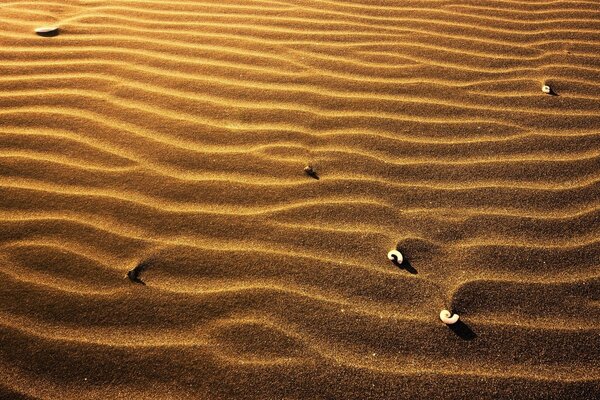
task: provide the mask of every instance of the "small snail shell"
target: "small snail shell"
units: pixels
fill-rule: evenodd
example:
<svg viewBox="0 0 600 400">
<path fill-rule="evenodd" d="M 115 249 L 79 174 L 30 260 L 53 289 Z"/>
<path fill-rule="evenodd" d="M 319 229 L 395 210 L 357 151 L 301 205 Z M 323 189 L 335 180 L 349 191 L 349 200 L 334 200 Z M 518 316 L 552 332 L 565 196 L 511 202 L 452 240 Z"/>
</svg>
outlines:
<svg viewBox="0 0 600 400">
<path fill-rule="evenodd" d="M 542 92 L 548 94 L 550 94 L 552 91 L 551 87 L 547 85 L 543 85 L 542 88 Z"/>
<path fill-rule="evenodd" d="M 403 255 L 397 250 L 390 250 L 387 255 L 388 259 L 399 264 L 402 264 L 403 260 Z"/>
<path fill-rule="evenodd" d="M 449 325 L 454 324 L 459 320 L 459 315 L 457 314 L 452 314 L 450 311 L 446 310 L 442 310 L 439 315 L 442 322 Z"/>
</svg>

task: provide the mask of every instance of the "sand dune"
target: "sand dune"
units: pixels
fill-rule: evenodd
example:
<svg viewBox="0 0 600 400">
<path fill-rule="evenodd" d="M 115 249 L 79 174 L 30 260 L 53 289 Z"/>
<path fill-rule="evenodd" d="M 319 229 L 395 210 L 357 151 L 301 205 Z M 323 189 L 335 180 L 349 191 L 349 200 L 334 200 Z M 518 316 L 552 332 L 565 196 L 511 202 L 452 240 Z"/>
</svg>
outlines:
<svg viewBox="0 0 600 400">
<path fill-rule="evenodd" d="M 467 398 L 586 399 L 600 397 L 600 143 L 600 9 L 597 1 L 561 1 L 223 0 L 47 0 L 0 3 L 0 187 L 0 399 L 463 399 Z M 437 317 L 444 307 L 460 314 L 462 323 L 449 329 Z M 58 37 L 37 37 L 32 31 L 43 24 L 60 26 Z M 410 262 L 399 269 L 385 257 L 396 246 Z M 141 263 L 143 285 L 126 280 L 125 273 Z M 302 172 L 307 163 L 316 168 L 318 181 Z M 542 85 L 550 85 L 557 96 L 544 95 Z"/>
</svg>

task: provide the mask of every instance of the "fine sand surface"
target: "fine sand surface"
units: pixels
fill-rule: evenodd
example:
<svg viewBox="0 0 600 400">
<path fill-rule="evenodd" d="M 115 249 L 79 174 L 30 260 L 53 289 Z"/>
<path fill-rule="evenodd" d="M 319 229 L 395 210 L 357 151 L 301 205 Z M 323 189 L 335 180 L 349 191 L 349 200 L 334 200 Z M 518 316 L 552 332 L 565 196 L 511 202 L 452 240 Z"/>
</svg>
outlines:
<svg viewBox="0 0 600 400">
<path fill-rule="evenodd" d="M 0 399 L 588 399 L 600 396 L 600 2 L 523 0 L 5 0 L 0 7 Z M 450 329 L 438 319 L 444 308 L 460 313 L 462 324 Z M 386 253 L 397 245 L 410 263 L 398 267 L 388 261 Z M 36 37 L 35 27 L 60 25 L 58 37 Z M 142 285 L 126 279 L 125 274 L 140 264 Z M 311 163 L 320 179 L 309 177 L 302 169 Z M 546 82 L 558 96 L 541 93 Z"/>
</svg>

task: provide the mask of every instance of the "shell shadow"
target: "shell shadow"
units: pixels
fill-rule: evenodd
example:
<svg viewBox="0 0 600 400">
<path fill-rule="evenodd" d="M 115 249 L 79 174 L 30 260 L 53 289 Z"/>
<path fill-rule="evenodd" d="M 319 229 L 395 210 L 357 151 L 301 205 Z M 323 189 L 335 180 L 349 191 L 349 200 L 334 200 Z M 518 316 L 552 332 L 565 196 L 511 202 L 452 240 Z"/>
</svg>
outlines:
<svg viewBox="0 0 600 400">
<path fill-rule="evenodd" d="M 455 323 L 456 324 L 447 325 L 456 335 L 462 339 L 467 341 L 474 340 L 478 335 L 466 324 L 460 320 Z"/>
<path fill-rule="evenodd" d="M 403 259 L 402 263 L 399 263 L 397 259 L 392 260 L 392 263 L 396 266 L 401 269 L 403 269 L 410 273 L 415 275 L 419 272 L 413 267 L 408 259 L 404 256 Z"/>
<path fill-rule="evenodd" d="M 311 169 L 312 170 L 305 170 L 305 173 L 310 177 L 314 179 L 319 180 L 320 178 L 317 172 Z"/>
</svg>

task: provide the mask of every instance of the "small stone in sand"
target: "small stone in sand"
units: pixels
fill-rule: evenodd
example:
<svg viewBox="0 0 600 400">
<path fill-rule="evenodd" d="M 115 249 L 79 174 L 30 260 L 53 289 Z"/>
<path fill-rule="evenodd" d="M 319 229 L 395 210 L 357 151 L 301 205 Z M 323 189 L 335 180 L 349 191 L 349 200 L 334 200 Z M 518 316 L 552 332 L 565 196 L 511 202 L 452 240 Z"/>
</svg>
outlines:
<svg viewBox="0 0 600 400">
<path fill-rule="evenodd" d="M 305 165 L 304 171 L 306 174 L 315 179 L 319 179 L 319 178 L 316 172 L 312 166 L 311 165 L 307 165 L 306 167 Z"/>
<path fill-rule="evenodd" d="M 452 314 L 450 311 L 446 310 L 442 310 L 440 313 L 439 318 L 440 316 L 441 321 L 448 325 L 451 325 L 456 323 L 459 319 L 459 315 L 457 314 Z"/>
<path fill-rule="evenodd" d="M 141 280 L 140 275 L 147 266 L 147 264 L 142 262 L 142 263 L 138 264 L 136 267 L 131 270 L 127 272 L 127 278 L 129 278 L 132 282 L 144 285 L 146 284 Z"/>
<path fill-rule="evenodd" d="M 59 27 L 55 26 L 42 26 L 44 27 L 39 27 L 35 29 L 35 33 L 39 35 L 40 36 L 54 36 L 58 35 L 59 29 Z"/>
</svg>

